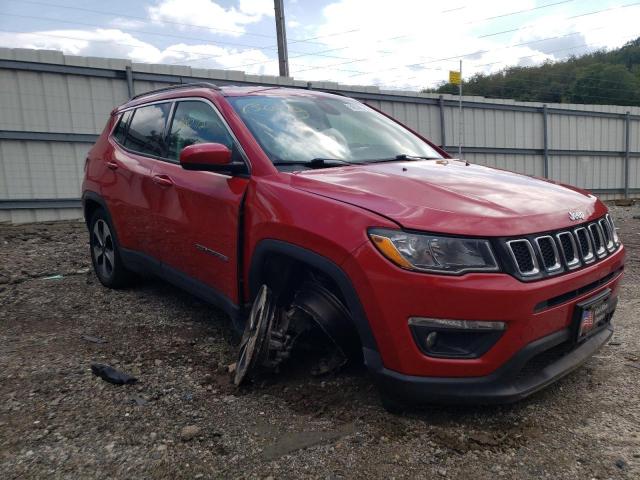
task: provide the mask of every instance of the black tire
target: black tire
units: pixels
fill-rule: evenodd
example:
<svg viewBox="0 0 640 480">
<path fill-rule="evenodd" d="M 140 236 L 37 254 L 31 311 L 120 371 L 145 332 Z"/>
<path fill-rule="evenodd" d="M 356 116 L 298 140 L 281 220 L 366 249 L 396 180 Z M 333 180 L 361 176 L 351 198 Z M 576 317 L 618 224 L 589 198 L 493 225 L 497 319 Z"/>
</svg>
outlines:
<svg viewBox="0 0 640 480">
<path fill-rule="evenodd" d="M 133 274 L 125 268 L 120 256 L 119 247 L 116 238 L 114 229 L 106 213 L 103 209 L 97 209 L 92 215 L 89 222 L 90 252 L 94 271 L 100 282 L 106 287 L 116 289 L 128 286 L 133 278 Z"/>
</svg>

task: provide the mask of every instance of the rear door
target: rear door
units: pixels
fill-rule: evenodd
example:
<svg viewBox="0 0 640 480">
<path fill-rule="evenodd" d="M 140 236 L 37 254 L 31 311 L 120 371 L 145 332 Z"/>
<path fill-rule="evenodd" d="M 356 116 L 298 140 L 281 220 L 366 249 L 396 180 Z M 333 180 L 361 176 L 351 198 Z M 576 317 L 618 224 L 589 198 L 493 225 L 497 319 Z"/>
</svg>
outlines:
<svg viewBox="0 0 640 480">
<path fill-rule="evenodd" d="M 204 99 L 186 99 L 176 102 L 167 137 L 167 162 L 155 162 L 152 173 L 158 193 L 157 203 L 154 207 L 154 222 L 162 239 L 156 239 L 162 262 L 169 267 L 169 273 L 194 279 L 218 291 L 234 303 L 238 302 L 237 292 L 238 236 L 241 205 L 249 179 L 246 175 L 236 176 L 210 172 L 189 171 L 182 169 L 179 163 L 180 150 L 189 145 L 199 143 L 221 143 L 231 149 L 233 162 L 246 162 L 245 156 L 224 120 L 212 103 Z"/>
<path fill-rule="evenodd" d="M 126 225 L 125 229 L 129 236 L 129 243 L 123 243 L 123 247 L 132 249 L 158 259 L 159 252 L 154 245 L 153 207 L 156 202 L 157 190 L 152 174 L 153 167 L 158 158 L 162 158 L 165 152 L 164 134 L 172 103 L 163 102 L 138 107 L 124 113 L 131 116 L 126 133 L 122 138 L 116 135 L 116 140 L 123 147 L 117 150 L 115 161 L 121 177 L 118 186 L 118 193 L 115 199 L 115 214 Z"/>
<path fill-rule="evenodd" d="M 149 238 L 151 211 L 152 180 L 151 173 L 154 160 L 153 156 L 159 153 L 170 104 L 164 104 L 129 109 L 122 113 L 114 130 L 111 139 L 113 147 L 108 151 L 105 162 L 108 173 L 104 176 L 101 192 L 107 202 L 121 246 L 124 248 L 149 254 Z"/>
</svg>

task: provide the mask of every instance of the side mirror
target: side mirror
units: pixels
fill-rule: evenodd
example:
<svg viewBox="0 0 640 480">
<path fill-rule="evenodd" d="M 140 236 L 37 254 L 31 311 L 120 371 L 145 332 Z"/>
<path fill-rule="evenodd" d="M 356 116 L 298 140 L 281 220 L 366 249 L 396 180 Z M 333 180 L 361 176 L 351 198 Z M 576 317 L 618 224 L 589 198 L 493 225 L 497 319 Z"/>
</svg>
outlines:
<svg viewBox="0 0 640 480">
<path fill-rule="evenodd" d="M 232 165 L 231 160 L 231 151 L 225 145 L 217 143 L 201 143 L 187 146 L 180 153 L 179 161 L 182 167 L 187 170 L 208 171 L 219 171 L 227 169 Z"/>
</svg>

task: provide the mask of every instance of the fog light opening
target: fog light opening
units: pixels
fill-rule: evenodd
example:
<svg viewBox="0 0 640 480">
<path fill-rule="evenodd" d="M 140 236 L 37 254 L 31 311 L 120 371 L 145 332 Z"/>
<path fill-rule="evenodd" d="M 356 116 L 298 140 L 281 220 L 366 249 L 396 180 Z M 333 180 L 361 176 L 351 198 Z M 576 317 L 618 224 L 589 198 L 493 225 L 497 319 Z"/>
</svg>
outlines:
<svg viewBox="0 0 640 480">
<path fill-rule="evenodd" d="M 471 359 L 480 357 L 494 346 L 506 330 L 506 323 L 501 321 L 487 321 L 440 319 L 420 317 L 410 317 L 408 323 L 416 344 L 425 355 L 438 358 L 448 358 Z"/>
<path fill-rule="evenodd" d="M 483 331 L 502 331 L 506 329 L 506 323 L 501 321 L 464 320 L 442 319 L 419 317 L 411 317 L 409 320 L 409 325 L 415 326 L 435 328 L 447 330 Z"/>
</svg>

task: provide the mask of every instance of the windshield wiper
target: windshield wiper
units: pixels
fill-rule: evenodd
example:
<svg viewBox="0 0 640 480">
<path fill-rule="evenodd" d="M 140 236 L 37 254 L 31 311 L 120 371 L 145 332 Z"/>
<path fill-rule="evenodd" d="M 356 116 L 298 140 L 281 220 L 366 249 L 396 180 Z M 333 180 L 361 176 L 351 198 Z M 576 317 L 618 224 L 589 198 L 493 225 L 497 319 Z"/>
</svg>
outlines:
<svg viewBox="0 0 640 480">
<path fill-rule="evenodd" d="M 348 165 L 352 165 L 354 163 L 340 159 L 328 158 L 315 158 L 308 161 L 277 161 L 273 162 L 274 165 L 279 166 L 284 165 L 299 165 L 306 166 L 312 168 L 323 168 L 341 165 L 344 164 Z"/>
<path fill-rule="evenodd" d="M 420 156 L 404 154 L 399 154 L 394 157 L 376 159 L 366 160 L 361 163 L 376 163 L 381 162 L 402 161 L 413 161 L 424 160 L 437 159 L 441 157 L 436 157 Z"/>
</svg>

